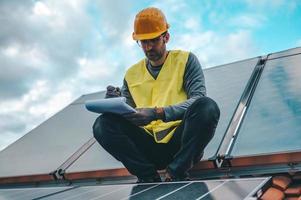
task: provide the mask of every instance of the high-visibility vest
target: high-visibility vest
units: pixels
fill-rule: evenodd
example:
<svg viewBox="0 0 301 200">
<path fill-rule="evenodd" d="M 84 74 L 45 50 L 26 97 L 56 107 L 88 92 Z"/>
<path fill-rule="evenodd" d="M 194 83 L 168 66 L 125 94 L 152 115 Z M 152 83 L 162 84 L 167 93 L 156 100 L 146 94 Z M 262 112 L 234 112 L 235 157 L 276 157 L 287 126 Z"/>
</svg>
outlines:
<svg viewBox="0 0 301 200">
<path fill-rule="evenodd" d="M 189 54 L 189 52 L 174 50 L 170 51 L 156 79 L 155 80 L 148 70 L 146 64 L 146 59 L 142 60 L 127 70 L 125 77 L 129 90 L 136 105 L 136 108 L 145 108 L 164 107 L 180 103 L 188 99 L 183 87 L 183 81 L 185 69 Z M 177 126 L 180 124 L 181 120 L 166 122 L 166 123 L 161 120 L 156 120 L 143 127 L 148 133 L 152 135 L 157 143 L 167 143 L 171 138 Z"/>
</svg>

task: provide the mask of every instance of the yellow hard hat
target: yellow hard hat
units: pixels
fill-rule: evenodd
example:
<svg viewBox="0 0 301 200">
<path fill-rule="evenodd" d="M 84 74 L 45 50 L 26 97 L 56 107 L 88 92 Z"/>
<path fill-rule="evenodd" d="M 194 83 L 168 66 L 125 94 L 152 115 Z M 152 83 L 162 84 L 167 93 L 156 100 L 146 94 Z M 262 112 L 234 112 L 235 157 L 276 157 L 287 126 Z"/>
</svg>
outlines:
<svg viewBox="0 0 301 200">
<path fill-rule="evenodd" d="M 163 33 L 166 32 L 169 27 L 170 27 L 166 20 L 166 19 L 163 13 L 160 9 L 152 7 L 141 10 L 136 16 L 134 24 L 134 31 L 132 35 L 133 39 L 136 40 L 142 40 L 151 39 L 155 38 L 159 36 Z"/>
</svg>

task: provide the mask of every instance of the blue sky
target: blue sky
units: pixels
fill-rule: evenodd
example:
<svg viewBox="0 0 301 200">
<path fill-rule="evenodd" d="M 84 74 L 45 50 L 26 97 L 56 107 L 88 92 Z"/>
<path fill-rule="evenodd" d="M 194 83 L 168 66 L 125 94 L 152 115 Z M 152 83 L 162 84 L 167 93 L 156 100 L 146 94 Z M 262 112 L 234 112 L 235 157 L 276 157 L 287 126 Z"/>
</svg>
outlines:
<svg viewBox="0 0 301 200">
<path fill-rule="evenodd" d="M 39 1 L 27 0 L 0 0 L 0 7 L 1 16 L 0 43 L 0 150 L 7 146 L 81 95 L 102 90 L 109 84 L 121 85 L 125 70 L 144 56 L 141 50 L 132 39 L 133 21 L 136 13 L 145 7 L 152 6 L 160 8 L 165 14 L 170 25 L 171 40 L 168 44 L 168 49 L 182 49 L 190 51 L 196 54 L 204 68 L 210 67 L 296 47 L 301 45 L 301 1 L 295 0 L 263 0 L 259 1 L 251 0 L 203 0 L 179 1 L 173 0 L 159 1 L 101 0 L 97 1 L 85 0 L 43 0 Z"/>
</svg>

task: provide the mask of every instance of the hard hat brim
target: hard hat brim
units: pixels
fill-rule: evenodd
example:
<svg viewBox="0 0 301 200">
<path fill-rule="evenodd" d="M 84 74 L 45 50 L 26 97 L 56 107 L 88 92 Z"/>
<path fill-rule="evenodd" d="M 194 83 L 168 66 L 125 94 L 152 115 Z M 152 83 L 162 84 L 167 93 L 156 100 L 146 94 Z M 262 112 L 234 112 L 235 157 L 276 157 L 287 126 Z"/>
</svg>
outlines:
<svg viewBox="0 0 301 200">
<path fill-rule="evenodd" d="M 133 32 L 132 36 L 134 40 L 142 40 L 153 39 L 159 36 L 165 32 L 167 31 L 167 29 L 159 32 L 152 33 L 142 34 L 136 34 Z"/>
</svg>

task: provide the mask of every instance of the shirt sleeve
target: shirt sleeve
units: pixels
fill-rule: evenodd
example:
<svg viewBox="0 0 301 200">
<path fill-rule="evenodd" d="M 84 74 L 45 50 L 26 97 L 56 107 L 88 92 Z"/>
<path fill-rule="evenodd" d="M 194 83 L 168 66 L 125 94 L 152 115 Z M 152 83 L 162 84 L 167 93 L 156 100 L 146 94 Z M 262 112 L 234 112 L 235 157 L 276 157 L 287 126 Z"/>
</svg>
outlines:
<svg viewBox="0 0 301 200">
<path fill-rule="evenodd" d="M 200 64 L 197 57 L 192 53 L 190 53 L 188 59 L 185 70 L 184 75 L 183 86 L 185 91 L 187 95 L 187 100 L 181 103 L 165 107 L 164 106 L 165 117 L 165 122 L 179 120 L 183 118 L 185 112 L 190 105 L 197 99 L 203 96 L 206 96 L 206 93 L 205 80 L 201 65 Z"/>
<path fill-rule="evenodd" d="M 121 96 L 126 98 L 126 103 L 132 107 L 135 108 L 136 106 L 136 105 L 129 90 L 128 85 L 125 79 L 124 78 L 123 83 L 121 90 Z"/>
</svg>

